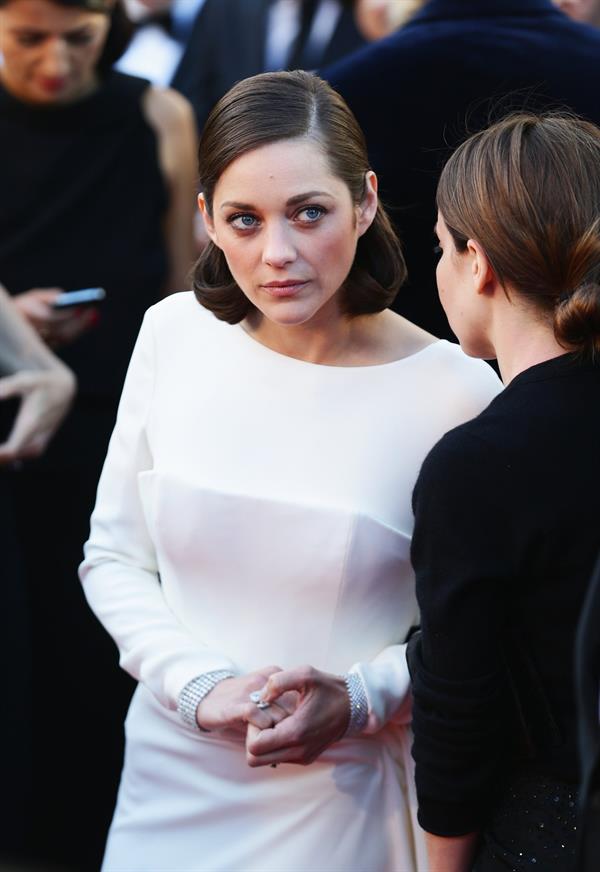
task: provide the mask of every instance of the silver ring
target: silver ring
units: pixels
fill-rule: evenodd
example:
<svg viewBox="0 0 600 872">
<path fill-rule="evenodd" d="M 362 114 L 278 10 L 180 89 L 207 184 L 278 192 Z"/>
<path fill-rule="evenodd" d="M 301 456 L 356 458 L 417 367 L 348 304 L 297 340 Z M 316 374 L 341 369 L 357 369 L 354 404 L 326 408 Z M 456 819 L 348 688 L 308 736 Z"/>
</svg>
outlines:
<svg viewBox="0 0 600 872">
<path fill-rule="evenodd" d="M 250 699 L 261 711 L 270 707 L 270 703 L 265 701 L 262 699 L 260 691 L 254 691 L 249 694 Z"/>
</svg>

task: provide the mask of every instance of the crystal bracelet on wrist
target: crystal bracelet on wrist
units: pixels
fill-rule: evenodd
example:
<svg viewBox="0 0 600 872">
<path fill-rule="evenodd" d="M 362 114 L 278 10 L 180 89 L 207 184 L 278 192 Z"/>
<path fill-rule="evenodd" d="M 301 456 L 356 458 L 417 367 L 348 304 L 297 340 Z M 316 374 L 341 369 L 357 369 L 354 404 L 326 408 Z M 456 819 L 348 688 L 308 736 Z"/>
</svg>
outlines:
<svg viewBox="0 0 600 872">
<path fill-rule="evenodd" d="M 228 670 L 217 670 L 204 673 L 194 678 L 186 684 L 179 695 L 177 703 L 177 711 L 186 725 L 202 732 L 208 732 L 199 726 L 196 716 L 198 706 L 207 694 L 219 683 L 228 678 L 234 677 L 234 673 Z"/>
<path fill-rule="evenodd" d="M 350 707 L 350 719 L 344 736 L 347 737 L 357 735 L 362 732 L 367 723 L 368 717 L 368 701 L 363 681 L 359 673 L 348 673 L 343 676 L 346 686 Z"/>
</svg>

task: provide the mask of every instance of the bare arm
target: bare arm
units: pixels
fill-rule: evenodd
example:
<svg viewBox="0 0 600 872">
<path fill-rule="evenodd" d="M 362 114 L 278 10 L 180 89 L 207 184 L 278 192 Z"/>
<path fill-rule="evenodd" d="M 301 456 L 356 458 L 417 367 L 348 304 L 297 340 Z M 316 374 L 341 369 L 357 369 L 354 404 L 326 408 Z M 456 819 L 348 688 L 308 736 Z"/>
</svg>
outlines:
<svg viewBox="0 0 600 872">
<path fill-rule="evenodd" d="M 196 255 L 194 240 L 194 220 L 196 209 L 196 160 L 197 140 L 192 108 L 185 98 L 171 89 L 161 89 L 152 87 L 145 93 L 143 108 L 147 121 L 154 130 L 158 139 L 160 167 L 168 189 L 169 203 L 164 229 L 169 262 L 169 272 L 165 287 L 166 293 L 189 288 L 188 275 Z"/>
<path fill-rule="evenodd" d="M 470 872 L 478 840 L 478 833 L 475 832 L 461 836 L 453 837 L 444 837 L 426 833 L 426 843 L 429 867 L 429 872 Z"/>
<path fill-rule="evenodd" d="M 45 448 L 70 406 L 75 390 L 75 379 L 70 370 L 54 356 L 20 314 L 8 294 L 0 286 L 0 373 L 7 374 L 0 381 L 0 401 L 15 397 L 21 400 L 20 408 L 11 431 L 6 441 L 0 445 L 0 464 L 23 458 L 39 455 Z"/>
</svg>

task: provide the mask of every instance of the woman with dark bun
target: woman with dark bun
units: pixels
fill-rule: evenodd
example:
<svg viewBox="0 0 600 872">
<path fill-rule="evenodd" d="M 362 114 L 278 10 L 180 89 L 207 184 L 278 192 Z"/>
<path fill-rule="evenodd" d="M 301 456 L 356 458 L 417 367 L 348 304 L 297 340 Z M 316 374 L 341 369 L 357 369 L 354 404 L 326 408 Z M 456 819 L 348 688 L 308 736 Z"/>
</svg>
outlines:
<svg viewBox="0 0 600 872">
<path fill-rule="evenodd" d="M 18 793 L 25 792 L 30 804 L 20 818 L 26 829 L 24 850 L 46 869 L 53 863 L 80 871 L 98 868 L 118 784 L 123 748 L 121 722 L 133 687 L 118 670 L 116 652 L 88 609 L 77 581 L 77 568 L 127 366 L 145 309 L 166 293 L 190 286 L 185 279 L 194 261 L 193 226 L 195 203 L 195 137 L 192 113 L 187 101 L 173 90 L 153 88 L 147 81 L 113 72 L 112 65 L 126 45 L 130 27 L 118 0 L 0 0 L 0 192 L 0 278 L 23 316 L 76 374 L 79 395 L 44 457 L 5 473 L 3 483 L 20 546 L 32 632 L 33 684 L 21 658 L 14 658 L 23 697 L 32 708 L 19 727 L 19 740 L 32 735 L 31 770 L 21 768 Z M 101 287 L 107 295 L 101 305 L 55 307 L 61 292 Z M 0 858 L 17 839 L 0 824 Z M 3 719 L 0 740 L 5 751 L 13 741 Z M 16 634 L 14 614 L 7 608 L 3 614 Z"/>
<path fill-rule="evenodd" d="M 467 140 L 450 158 L 439 182 L 437 231 L 441 253 L 436 275 L 441 301 L 464 351 L 475 358 L 496 358 L 506 388 L 478 418 L 447 433 L 425 460 L 414 493 L 415 529 L 412 548 L 423 633 L 411 643 L 409 657 L 413 679 L 416 776 L 420 823 L 427 832 L 431 872 L 490 872 L 508 869 L 565 872 L 572 868 L 576 835 L 577 773 L 573 654 L 575 629 L 600 544 L 598 501 L 600 480 L 600 130 L 585 121 L 558 115 L 509 117 Z"/>
<path fill-rule="evenodd" d="M 409 550 L 412 521 L 410 494 L 424 455 L 448 428 L 477 414 L 496 395 L 500 384 L 488 365 L 467 359 L 457 347 L 433 337 L 386 309 L 405 277 L 400 246 L 380 205 L 362 134 L 344 101 L 322 80 L 305 72 L 264 74 L 240 82 L 217 104 L 206 123 L 200 145 L 200 204 L 211 241 L 195 269 L 194 293 L 176 295 L 149 309 L 133 356 L 102 478 L 81 574 L 87 600 L 119 645 L 122 666 L 139 681 L 126 722 L 126 756 L 119 796 L 104 860 L 104 872 L 232 872 L 366 872 L 414 872 L 423 849 L 413 822 L 405 638 L 417 617 Z"/>
</svg>

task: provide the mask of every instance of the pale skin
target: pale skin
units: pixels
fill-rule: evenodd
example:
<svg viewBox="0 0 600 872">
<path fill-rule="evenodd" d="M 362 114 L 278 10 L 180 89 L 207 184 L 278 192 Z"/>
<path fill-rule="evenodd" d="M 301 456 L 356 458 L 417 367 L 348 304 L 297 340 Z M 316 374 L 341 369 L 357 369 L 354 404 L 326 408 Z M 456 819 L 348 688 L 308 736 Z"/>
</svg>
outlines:
<svg viewBox="0 0 600 872">
<path fill-rule="evenodd" d="M 509 286 L 505 290 L 499 281 L 483 248 L 476 239 L 468 239 L 466 252 L 458 253 L 442 216 L 439 214 L 435 230 L 439 240 L 442 255 L 437 267 L 437 284 L 441 302 L 452 328 L 459 340 L 462 348 L 468 355 L 484 359 L 496 359 L 505 385 L 527 368 L 565 353 L 565 349 L 555 339 L 551 317 L 545 316 L 540 310 L 524 301 L 518 290 Z"/>
<path fill-rule="evenodd" d="M 216 185 L 212 205 L 201 194 L 199 202 L 210 240 L 224 252 L 232 276 L 256 309 L 241 324 L 253 339 L 282 354 L 319 365 L 352 367 L 383 364 L 413 355 L 436 339 L 389 310 L 356 318 L 343 314 L 340 301 L 344 282 L 353 263 L 358 241 L 371 225 L 377 210 L 377 179 L 371 171 L 365 175 L 365 195 L 361 203 L 354 203 L 346 183 L 333 174 L 319 142 L 304 137 L 269 144 L 243 154 L 225 169 Z M 198 708 L 197 719 L 201 727 L 223 728 L 245 724 L 247 761 L 250 766 L 265 766 L 284 762 L 307 765 L 343 736 L 349 720 L 349 701 L 343 678 L 306 665 L 284 670 L 272 670 L 260 689 L 270 707 L 261 713 L 272 720 L 266 727 L 247 707 L 251 676 L 224 680 L 207 695 Z"/>
<path fill-rule="evenodd" d="M 596 27 L 600 27 L 600 0 L 554 0 L 555 4 L 567 15 L 577 21 L 591 25 Z"/>
<path fill-rule="evenodd" d="M 449 321 L 465 353 L 474 357 L 497 360 L 504 385 L 509 384 L 517 375 L 530 367 L 564 354 L 565 350 L 555 339 L 551 320 L 530 304 L 524 302 L 514 287 L 504 288 L 498 279 L 484 249 L 477 240 L 469 238 L 465 252 L 459 252 L 442 216 L 439 212 L 435 230 L 438 237 L 441 254 L 437 269 L 437 282 L 440 299 Z M 477 831 L 460 836 L 449 837 L 426 833 L 426 842 L 430 872 L 470 872 L 479 837 Z"/>
<path fill-rule="evenodd" d="M 0 371 L 9 374 L 0 379 L 0 401 L 16 398 L 20 400 L 20 407 L 11 431 L 4 443 L 0 444 L 0 465 L 34 457 L 42 453 L 68 410 L 74 396 L 76 383 L 72 372 L 49 351 L 22 317 L 8 294 L 0 286 Z"/>
<path fill-rule="evenodd" d="M 425 4 L 426 0 L 356 0 L 353 9 L 356 25 L 364 37 L 370 41 L 381 39 L 392 33 L 404 24 Z"/>
<path fill-rule="evenodd" d="M 4 59 L 0 74 L 4 86 L 16 98 L 33 105 L 48 107 L 74 102 L 92 93 L 100 84 L 96 70 L 107 37 L 110 21 L 107 15 L 76 7 L 62 6 L 49 0 L 12 0 L 0 8 L 0 50 Z M 149 88 L 144 95 L 141 111 L 157 136 L 159 163 L 168 192 L 169 204 L 165 219 L 164 232 L 169 262 L 169 271 L 164 290 L 168 293 L 188 287 L 187 277 L 195 255 L 194 230 L 194 205 L 196 136 L 192 110 L 184 97 L 169 89 Z M 14 297 L 21 312 L 49 345 L 55 347 L 70 343 L 95 325 L 101 313 L 93 308 L 73 308 L 58 313 L 51 306 L 62 288 L 45 287 L 31 289 Z"/>
</svg>

